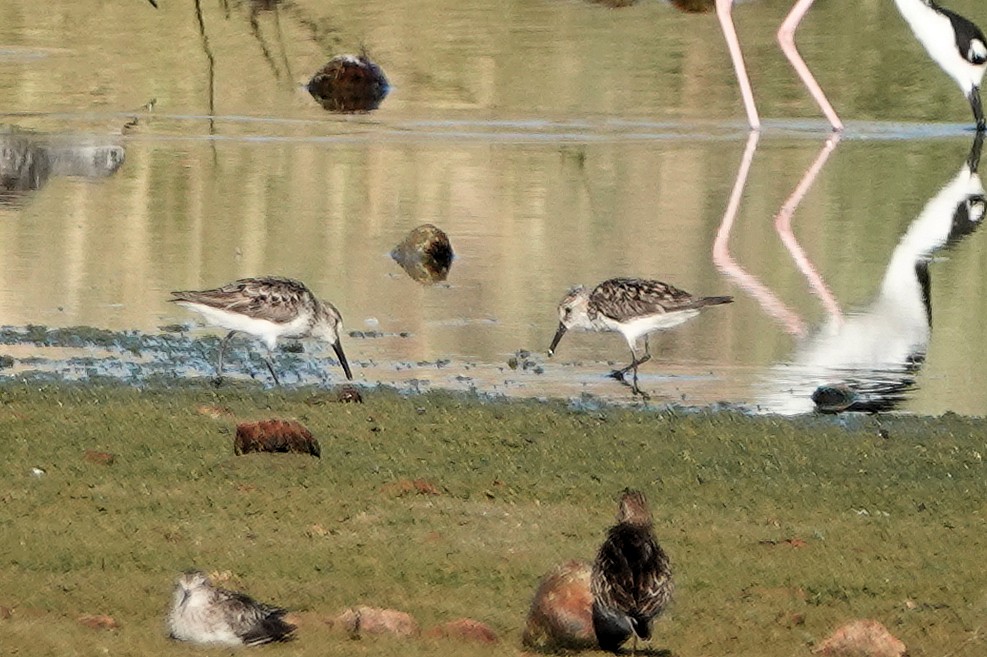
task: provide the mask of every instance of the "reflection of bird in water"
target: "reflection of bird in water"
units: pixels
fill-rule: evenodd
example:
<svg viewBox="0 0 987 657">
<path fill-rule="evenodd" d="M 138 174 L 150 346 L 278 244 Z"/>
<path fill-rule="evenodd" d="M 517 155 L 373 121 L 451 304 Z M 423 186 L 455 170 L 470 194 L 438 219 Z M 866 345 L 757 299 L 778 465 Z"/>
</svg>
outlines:
<svg viewBox="0 0 987 657">
<path fill-rule="evenodd" d="M 183 574 L 176 583 L 171 611 L 168 620 L 170 637 L 177 640 L 203 644 L 240 645 L 257 645 L 291 640 L 296 627 L 284 619 L 286 610 L 261 603 L 244 594 L 212 586 L 205 574 L 199 571 L 191 571 Z"/>
<path fill-rule="evenodd" d="M 592 566 L 591 589 L 593 598 L 592 617 L 597 640 L 602 649 L 614 652 L 633 634 L 635 647 L 637 638 L 650 640 L 652 620 L 662 612 L 669 601 L 673 590 L 669 560 L 654 535 L 652 515 L 642 492 L 626 489 L 621 496 L 616 525 L 610 528 Z"/>
<path fill-rule="evenodd" d="M 932 0 L 895 0 L 898 9 L 934 61 L 957 82 L 970 103 L 979 132 L 987 128 L 981 104 L 979 88 L 987 66 L 987 39 L 979 28 L 970 21 L 938 5 Z"/>
<path fill-rule="evenodd" d="M 223 354 L 229 340 L 238 332 L 247 333 L 263 340 L 269 350 L 265 362 L 276 384 L 280 385 L 270 356 L 280 337 L 299 338 L 311 336 L 331 343 L 348 380 L 353 378 L 340 342 L 342 320 L 339 312 L 331 303 L 320 300 L 301 282 L 282 277 L 263 277 L 242 279 L 216 289 L 201 291 L 178 291 L 170 293 L 176 297 L 169 300 L 199 313 L 211 324 L 230 330 L 220 345 L 216 377 L 222 379 Z"/>
<path fill-rule="evenodd" d="M 646 337 L 652 332 L 674 327 L 697 315 L 702 307 L 732 302 L 732 296 L 697 297 L 661 281 L 630 278 L 614 278 L 602 282 L 591 291 L 582 286 L 575 287 L 557 305 L 560 323 L 548 351 L 549 356 L 553 355 L 558 344 L 568 329 L 575 328 L 596 331 L 618 331 L 624 336 L 632 352 L 632 362 L 627 366 L 610 375 L 622 381 L 626 372 L 633 370 L 633 392 L 639 393 L 637 367 L 651 358 Z M 637 342 L 644 336 L 644 355 L 638 357 Z"/>
<path fill-rule="evenodd" d="M 648 347 L 648 334 L 677 326 L 683 322 L 696 316 L 703 307 L 733 302 L 733 297 L 696 297 L 667 283 L 636 278 L 612 278 L 599 284 L 591 291 L 581 285 L 571 290 L 559 303 L 559 327 L 548 350 L 548 356 L 552 355 L 566 331 L 573 328 L 595 331 L 620 331 L 631 350 L 631 364 L 610 374 L 622 382 L 626 373 L 634 370 L 634 382 L 631 387 L 636 395 L 641 393 L 637 386 L 637 366 L 652 359 Z M 644 337 L 644 355 L 639 358 L 637 354 L 637 342 Z"/>
<path fill-rule="evenodd" d="M 760 122 L 742 53 L 732 18 L 732 11 L 734 0 L 671 0 L 673 5 L 684 11 L 693 12 L 706 12 L 715 7 L 716 12 L 725 38 L 739 84 L 750 127 L 755 130 L 760 129 Z M 781 49 L 800 77 L 803 83 L 835 130 L 840 131 L 844 126 L 798 51 L 794 42 L 795 33 L 801 21 L 815 0 L 796 0 L 791 10 L 779 28 L 777 36 Z"/>
<path fill-rule="evenodd" d="M 891 410 L 915 384 L 915 373 L 924 361 L 931 333 L 930 275 L 928 266 L 934 254 L 944 247 L 951 246 L 978 227 L 987 209 L 983 186 L 977 171 L 985 133 L 977 132 L 968 157 L 957 175 L 932 198 L 902 236 L 888 262 L 877 298 L 863 310 L 843 314 L 823 280 L 797 242 L 789 224 L 799 201 L 817 176 L 835 144 L 828 142 L 776 219 L 776 229 L 794 261 L 828 309 L 831 320 L 808 336 L 803 323 L 761 283 L 744 271 L 730 257 L 726 245 L 736 208 L 730 204 L 714 248 L 714 260 L 719 268 L 755 298 L 769 314 L 777 318 L 802 341 L 791 361 L 772 368 L 757 404 L 765 412 L 800 413 L 816 409 L 829 412 Z M 746 169 L 742 166 L 738 187 L 746 178 Z M 744 161 L 749 165 L 750 145 Z"/>
</svg>

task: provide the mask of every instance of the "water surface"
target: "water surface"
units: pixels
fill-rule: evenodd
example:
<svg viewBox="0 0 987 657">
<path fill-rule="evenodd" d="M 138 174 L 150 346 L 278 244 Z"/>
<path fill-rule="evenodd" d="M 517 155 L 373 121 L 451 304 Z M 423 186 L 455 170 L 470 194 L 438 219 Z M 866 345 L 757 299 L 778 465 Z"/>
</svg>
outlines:
<svg viewBox="0 0 987 657">
<path fill-rule="evenodd" d="M 0 84 L 4 143 L 38 163 L 0 198 L 0 322 L 17 345 L 0 347 L 18 362 L 0 375 L 39 369 L 78 379 L 103 371 L 122 376 L 172 372 L 175 376 L 210 376 L 217 332 L 166 301 L 172 289 L 212 287 L 246 275 L 277 274 L 300 278 L 341 309 L 349 335 L 343 339 L 358 382 L 463 388 L 502 394 L 631 400 L 629 390 L 603 375 L 630 355 L 620 335 L 568 335 L 553 360 L 544 355 L 557 323 L 555 305 L 570 286 L 622 275 L 660 278 L 698 294 L 733 294 L 737 301 L 650 341 L 656 359 L 641 368 L 641 384 L 656 402 L 703 404 L 721 401 L 782 413 L 813 410 L 812 394 L 822 385 L 847 393 L 846 407 L 982 414 L 987 405 L 983 236 L 977 231 L 979 182 L 967 164 L 973 141 L 967 104 L 951 81 L 928 60 L 890 1 L 819 2 L 799 34 L 799 45 L 848 126 L 836 142 L 772 41 L 787 3 L 743 3 L 735 12 L 765 124 L 761 138 L 749 141 L 733 73 L 714 16 L 681 15 L 660 1 L 615 10 L 590 2 L 169 2 L 66 3 L 37 14 L 33 3 L 12 0 L 0 8 Z M 394 87 L 379 109 L 369 114 L 328 114 L 300 86 L 333 55 L 363 48 L 382 65 Z M 409 230 L 425 222 L 447 231 L 457 256 L 446 281 L 425 287 L 409 278 L 387 255 Z M 16 338 L 30 325 L 107 329 L 139 344 L 134 349 L 50 346 Z M 308 343 L 304 354 L 280 354 L 286 384 L 339 382 L 330 348 Z M 268 381 L 245 341 L 238 343 L 230 373 Z M 977 20 L 978 4 L 956 0 L 950 7 Z M 789 198 L 802 184 L 806 193 L 796 206 Z"/>
</svg>

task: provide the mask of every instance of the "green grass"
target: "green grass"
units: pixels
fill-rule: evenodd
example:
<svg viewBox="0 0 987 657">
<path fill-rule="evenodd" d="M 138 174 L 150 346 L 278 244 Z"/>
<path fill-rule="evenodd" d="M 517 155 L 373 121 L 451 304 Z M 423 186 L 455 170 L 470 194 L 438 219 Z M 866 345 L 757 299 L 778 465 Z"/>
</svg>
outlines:
<svg viewBox="0 0 987 657">
<path fill-rule="evenodd" d="M 0 605 L 15 610 L 0 626 L 0 652 L 5 655 L 186 655 L 189 648 L 165 638 L 164 619 L 175 575 L 189 567 L 233 572 L 235 584 L 256 597 L 303 613 L 298 641 L 262 649 L 269 655 L 493 655 L 521 653 L 519 634 L 538 578 L 561 560 L 592 557 L 615 511 L 615 495 L 627 485 L 645 490 L 652 502 L 658 535 L 673 561 L 677 590 L 671 609 L 657 623 L 653 646 L 680 655 L 804 655 L 841 623 L 858 617 L 878 618 L 917 655 L 982 655 L 987 645 L 981 631 L 987 619 L 987 422 L 957 417 L 752 418 L 734 414 L 678 414 L 628 410 L 572 411 L 561 404 L 491 403 L 442 393 L 408 398 L 371 390 L 364 405 L 326 403 L 314 392 L 265 392 L 243 387 L 140 391 L 121 387 L 7 386 L 0 391 Z M 489 623 L 504 640 L 494 648 L 434 640 L 348 639 L 319 622 L 356 603 L 392 607 L 412 613 L 424 627 L 465 615 Z M 306 424 L 321 442 L 323 459 L 292 455 L 232 455 L 234 421 L 290 416 Z M 398 495 L 389 483 L 424 478 L 439 488 L 440 495 Z M 83 613 L 111 615 L 121 626 L 113 632 L 90 630 L 75 620 Z M 229 407 L 237 419 L 212 419 L 196 411 L 202 403 Z M 92 464 L 82 457 L 87 449 L 114 453 L 113 465 Z"/>
</svg>

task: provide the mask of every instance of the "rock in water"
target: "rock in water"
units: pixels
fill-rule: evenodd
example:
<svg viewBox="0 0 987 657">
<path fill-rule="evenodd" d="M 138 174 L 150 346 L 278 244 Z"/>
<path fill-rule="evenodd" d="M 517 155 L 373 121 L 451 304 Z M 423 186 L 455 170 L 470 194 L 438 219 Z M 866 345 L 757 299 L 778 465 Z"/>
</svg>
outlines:
<svg viewBox="0 0 987 657">
<path fill-rule="evenodd" d="M 454 256 L 450 241 L 446 233 L 432 224 L 424 224 L 413 229 L 391 252 L 391 256 L 405 271 L 411 278 L 420 283 L 427 284 L 443 281 L 447 278 Z"/>
</svg>

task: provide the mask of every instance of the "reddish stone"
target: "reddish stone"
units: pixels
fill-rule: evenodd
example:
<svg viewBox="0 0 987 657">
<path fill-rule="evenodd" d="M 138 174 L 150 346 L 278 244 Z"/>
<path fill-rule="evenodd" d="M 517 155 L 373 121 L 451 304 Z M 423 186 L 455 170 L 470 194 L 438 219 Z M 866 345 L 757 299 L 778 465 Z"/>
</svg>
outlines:
<svg viewBox="0 0 987 657">
<path fill-rule="evenodd" d="M 77 618 L 79 623 L 91 629 L 98 630 L 113 630 L 118 629 L 119 625 L 113 618 L 107 615 L 96 615 L 84 614 Z"/>
<path fill-rule="evenodd" d="M 590 649 L 596 647 L 597 643 L 592 621 L 592 594 L 590 590 L 591 564 L 581 560 L 573 560 L 557 566 L 541 579 L 532 601 L 522 638 L 523 645 L 528 648 L 545 651 Z"/>
<path fill-rule="evenodd" d="M 448 638 L 487 644 L 493 644 L 498 642 L 499 638 L 495 631 L 487 625 L 478 621 L 467 618 L 460 618 L 431 628 L 425 635 L 430 638 Z"/>
<path fill-rule="evenodd" d="M 91 463 L 103 465 L 110 465 L 114 463 L 115 459 L 115 455 L 107 452 L 92 450 L 87 450 L 84 452 L 83 459 Z"/>
<path fill-rule="evenodd" d="M 357 606 L 346 610 L 336 617 L 327 622 L 333 627 L 346 631 L 351 637 L 356 638 L 366 635 L 382 635 L 387 634 L 405 638 L 414 637 L 420 635 L 420 627 L 415 619 L 410 614 L 396 610 L 375 608 L 364 606 Z"/>
<path fill-rule="evenodd" d="M 903 657 L 907 652 L 905 644 L 893 635 L 878 621 L 871 619 L 859 619 L 843 625 L 815 648 L 812 653 L 829 657 Z"/>
<path fill-rule="evenodd" d="M 296 420 L 270 419 L 256 422 L 245 422 L 237 425 L 233 451 L 238 455 L 255 452 L 289 453 L 287 452 L 310 454 L 320 458 L 321 451 L 318 442 L 307 429 Z"/>
<path fill-rule="evenodd" d="M 416 479 L 414 480 L 404 479 L 399 480 L 385 485 L 381 487 L 381 492 L 389 496 L 400 497 L 411 494 L 424 495 L 441 495 L 440 491 L 437 486 L 423 479 Z"/>
</svg>

